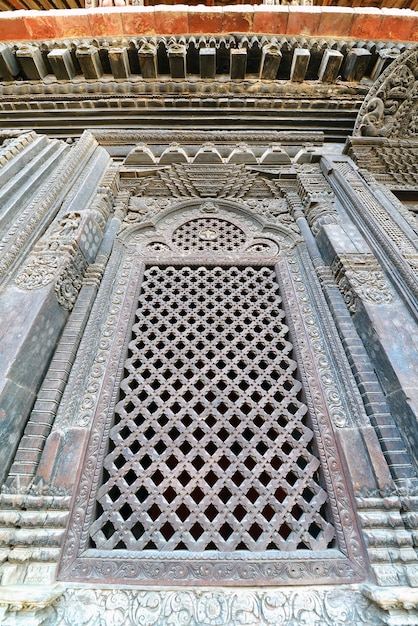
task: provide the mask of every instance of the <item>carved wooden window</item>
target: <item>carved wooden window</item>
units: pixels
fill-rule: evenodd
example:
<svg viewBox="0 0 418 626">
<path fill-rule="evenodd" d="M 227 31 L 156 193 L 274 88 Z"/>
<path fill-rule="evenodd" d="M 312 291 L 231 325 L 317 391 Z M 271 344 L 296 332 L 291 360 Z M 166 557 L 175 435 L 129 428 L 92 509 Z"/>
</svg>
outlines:
<svg viewBox="0 0 418 626">
<path fill-rule="evenodd" d="M 98 389 L 96 371 L 101 373 L 102 391 L 98 396 L 92 432 L 64 547 L 60 577 L 74 581 L 215 584 L 347 583 L 363 578 L 364 563 L 356 526 L 314 361 L 308 333 L 304 327 L 288 261 L 278 256 L 278 241 L 261 236 L 250 222 L 224 210 L 209 216 L 192 207 L 189 220 L 185 209 L 178 219 L 169 216 L 154 239 L 141 233 L 124 257 L 102 332 L 96 367 L 86 389 Z M 292 257 L 293 271 L 297 271 L 296 257 Z M 110 330 L 117 320 L 117 333 Z"/>
<path fill-rule="evenodd" d="M 97 517 L 89 530 L 93 545 L 98 549 L 216 551 L 325 550 L 332 545 L 335 533 L 326 511 L 327 494 L 321 485 L 318 459 L 313 449 L 313 435 L 302 393 L 274 271 L 272 267 L 163 267 L 153 266 L 146 269 L 115 416 L 109 437 L 109 450 L 104 462 L 104 479 L 97 496 Z"/>
</svg>

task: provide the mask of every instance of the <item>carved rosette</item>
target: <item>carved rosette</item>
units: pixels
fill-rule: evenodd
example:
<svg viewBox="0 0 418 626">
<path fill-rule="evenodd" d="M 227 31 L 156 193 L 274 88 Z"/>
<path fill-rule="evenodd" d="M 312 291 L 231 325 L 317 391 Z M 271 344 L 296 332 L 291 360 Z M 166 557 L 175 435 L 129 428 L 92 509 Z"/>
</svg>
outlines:
<svg viewBox="0 0 418 626">
<path fill-rule="evenodd" d="M 393 294 L 388 284 L 378 263 L 372 254 L 347 254 L 336 257 L 332 263 L 331 268 L 349 311 L 353 314 L 357 311 L 359 299 L 367 303 L 380 305 L 383 304 L 390 304 L 394 299 Z"/>
</svg>

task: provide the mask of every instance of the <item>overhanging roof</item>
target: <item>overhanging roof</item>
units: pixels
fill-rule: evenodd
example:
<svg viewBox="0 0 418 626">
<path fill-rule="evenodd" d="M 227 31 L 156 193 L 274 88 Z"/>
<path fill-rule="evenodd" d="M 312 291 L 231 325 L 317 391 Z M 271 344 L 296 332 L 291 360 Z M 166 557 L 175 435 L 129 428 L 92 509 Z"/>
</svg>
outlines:
<svg viewBox="0 0 418 626">
<path fill-rule="evenodd" d="M 412 47 L 418 36 L 418 15 L 411 11 L 290 6 L 193 7 L 178 5 L 174 7 L 126 7 L 43 12 L 19 11 L 0 14 L 0 129 L 29 128 L 56 136 L 78 137 L 85 128 L 107 129 L 174 128 L 239 130 L 322 131 L 326 141 L 342 142 L 351 133 L 359 109 L 371 85 L 400 53 Z"/>
</svg>

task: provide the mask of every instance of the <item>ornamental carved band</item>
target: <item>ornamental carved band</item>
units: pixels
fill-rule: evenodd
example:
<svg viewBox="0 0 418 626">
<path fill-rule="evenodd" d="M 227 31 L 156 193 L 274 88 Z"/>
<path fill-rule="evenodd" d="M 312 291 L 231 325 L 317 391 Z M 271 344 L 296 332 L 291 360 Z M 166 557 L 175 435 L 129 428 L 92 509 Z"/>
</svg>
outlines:
<svg viewBox="0 0 418 626">
<path fill-rule="evenodd" d="M 325 590 L 311 588 L 298 591 L 285 592 L 277 590 L 225 590 L 201 591 L 179 590 L 175 591 L 111 589 L 69 589 L 50 610 L 51 622 L 60 626 L 72 626 L 79 623 L 81 605 L 85 622 L 91 626 L 112 625 L 136 626 L 142 624 L 157 626 L 219 626 L 240 624 L 248 626 L 274 626 L 296 624 L 319 624 L 323 626 L 369 626 L 380 622 L 378 609 L 358 592 L 342 588 Z"/>
<path fill-rule="evenodd" d="M 354 314 L 357 310 L 358 306 L 358 299 L 370 304 L 390 304 L 395 299 L 379 265 L 373 254 L 348 254 L 336 256 L 332 264 L 331 268 L 349 311 Z"/>
</svg>

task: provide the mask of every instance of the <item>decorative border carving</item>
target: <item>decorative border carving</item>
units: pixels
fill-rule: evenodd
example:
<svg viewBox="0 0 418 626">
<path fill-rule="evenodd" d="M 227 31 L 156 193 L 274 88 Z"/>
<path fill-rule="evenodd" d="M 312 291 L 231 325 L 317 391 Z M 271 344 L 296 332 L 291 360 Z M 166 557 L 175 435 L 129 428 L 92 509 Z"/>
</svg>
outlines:
<svg viewBox="0 0 418 626">
<path fill-rule="evenodd" d="M 300 369 L 304 389 L 309 389 L 307 400 L 322 466 L 326 485 L 333 511 L 338 511 L 338 517 L 333 517 L 339 546 L 344 546 L 344 549 L 362 570 L 365 566 L 362 543 L 358 530 L 354 514 L 354 507 L 349 490 L 346 485 L 334 440 L 333 430 L 329 418 L 329 410 L 332 405 L 332 397 L 327 399 L 326 389 L 330 387 L 329 382 L 333 378 L 324 349 L 315 314 L 311 306 L 309 297 L 303 281 L 297 258 L 289 258 L 289 273 L 281 271 L 278 275 L 279 283 L 283 281 L 283 301 L 286 312 L 286 319 L 293 337 L 299 338 L 294 343 L 298 363 L 302 365 Z M 317 384 L 319 380 L 326 382 L 328 377 L 328 385 Z M 344 520 L 343 526 L 340 520 Z"/>
</svg>

